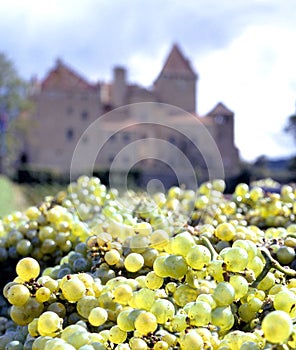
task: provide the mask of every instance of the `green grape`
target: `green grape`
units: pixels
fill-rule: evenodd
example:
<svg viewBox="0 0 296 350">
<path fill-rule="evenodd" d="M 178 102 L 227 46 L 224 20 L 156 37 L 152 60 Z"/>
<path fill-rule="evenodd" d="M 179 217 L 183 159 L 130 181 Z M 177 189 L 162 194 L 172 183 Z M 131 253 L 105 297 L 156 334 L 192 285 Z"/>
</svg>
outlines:
<svg viewBox="0 0 296 350">
<path fill-rule="evenodd" d="M 196 300 L 198 293 L 196 289 L 197 288 L 191 288 L 190 286 L 183 284 L 179 285 L 173 294 L 173 298 L 175 303 L 179 306 L 183 307 L 184 306 L 188 303 Z"/>
<path fill-rule="evenodd" d="M 127 336 L 127 332 L 126 332 L 119 328 L 120 327 L 116 325 L 116 326 L 111 327 L 110 330 L 109 335 L 109 339 L 112 343 L 117 344 L 123 343 L 126 340 Z"/>
<path fill-rule="evenodd" d="M 85 296 L 78 300 L 76 307 L 77 309 L 77 311 L 83 318 L 88 319 L 91 310 L 99 306 L 99 303 L 96 297 L 92 296 Z"/>
<path fill-rule="evenodd" d="M 296 315 L 295 304 L 296 306 L 296 297 L 295 293 L 294 293 L 289 290 L 283 290 L 285 291 L 281 291 L 274 296 L 274 300 L 273 303 L 275 310 L 280 310 L 284 311 L 288 313 L 294 318 Z"/>
<path fill-rule="evenodd" d="M 224 281 L 224 277 L 223 275 L 225 271 L 224 270 L 224 262 L 223 260 L 219 260 L 213 259 L 209 264 L 207 268 L 208 274 L 213 277 L 216 282 L 222 282 Z"/>
<path fill-rule="evenodd" d="M 125 258 L 124 263 L 124 265 L 128 272 L 136 272 L 138 271 L 143 267 L 144 263 L 144 259 L 141 254 L 135 253 L 131 253 Z"/>
<path fill-rule="evenodd" d="M 229 223 L 220 223 L 216 228 L 215 232 L 216 237 L 223 241 L 232 241 L 235 236 L 235 229 L 233 225 Z"/>
<path fill-rule="evenodd" d="M 248 261 L 247 268 L 250 269 L 254 272 L 255 277 L 258 277 L 259 275 L 262 271 L 264 267 L 264 264 L 262 260 L 257 256 L 254 257 L 254 258 Z"/>
<path fill-rule="evenodd" d="M 175 315 L 174 315 L 169 324 L 169 330 L 174 333 L 177 332 L 181 332 L 185 330 L 188 326 L 187 319 L 187 314 L 180 313 Z"/>
<path fill-rule="evenodd" d="M 255 243 L 249 240 L 245 240 L 237 239 L 239 240 L 235 240 L 232 246 L 233 248 L 238 247 L 244 249 L 248 254 L 248 255 L 249 261 L 257 256 L 257 252 L 258 250 Z"/>
<path fill-rule="evenodd" d="M 48 336 L 41 336 L 37 338 L 36 338 L 33 343 L 32 346 L 32 350 L 44 350 L 45 348 L 46 343 L 50 340 L 52 340 L 52 338 Z"/>
<path fill-rule="evenodd" d="M 244 297 L 248 292 L 248 283 L 246 279 L 242 276 L 238 275 L 232 275 L 229 280 L 229 282 L 232 286 L 234 288 L 235 294 L 234 298 L 236 299 L 240 299 Z"/>
<path fill-rule="evenodd" d="M 65 318 L 66 314 L 66 307 L 60 302 L 53 302 L 47 307 L 47 311 L 51 311 L 56 313 L 60 318 Z"/>
<path fill-rule="evenodd" d="M 88 321 L 89 321 L 91 325 L 96 326 L 100 326 L 106 322 L 108 318 L 108 314 L 106 310 L 100 307 L 94 307 L 90 312 L 88 317 Z"/>
<path fill-rule="evenodd" d="M 201 269 L 209 264 L 211 260 L 211 254 L 209 250 L 209 249 L 204 246 L 200 245 L 195 245 L 190 248 L 186 256 L 186 261 L 188 265 L 194 269 L 201 270 Z"/>
<path fill-rule="evenodd" d="M 156 258 L 153 264 L 153 269 L 156 274 L 160 277 L 162 277 L 164 278 L 169 276 L 167 266 L 165 265 L 165 261 L 167 256 L 163 255 L 161 255 Z"/>
<path fill-rule="evenodd" d="M 150 236 L 150 235 L 152 232 L 152 228 L 150 224 L 144 221 L 142 222 L 136 223 L 133 228 L 136 234 L 138 234 L 142 236 Z"/>
<path fill-rule="evenodd" d="M 178 255 L 170 255 L 165 258 L 164 263 L 169 277 L 176 279 L 179 279 L 183 277 L 186 273 L 188 269 L 188 265 L 187 265 L 185 260 L 182 256 Z"/>
<path fill-rule="evenodd" d="M 147 350 L 148 348 L 147 343 L 142 339 L 138 337 L 132 337 L 129 341 L 129 345 L 131 350 Z"/>
<path fill-rule="evenodd" d="M 142 255 L 144 259 L 144 265 L 151 268 L 152 267 L 155 260 L 159 255 L 159 251 L 153 248 L 147 248 L 142 254 Z"/>
<path fill-rule="evenodd" d="M 293 248 L 285 246 L 283 246 L 279 248 L 276 253 L 276 259 L 281 263 L 279 264 L 287 265 L 291 263 L 294 260 L 295 256 L 295 252 Z"/>
<path fill-rule="evenodd" d="M 70 325 L 63 329 L 61 333 L 61 338 L 67 342 L 69 337 L 73 334 L 75 333 L 82 332 L 87 332 L 87 330 L 83 327 L 79 325 L 75 324 L 71 325 Z"/>
<path fill-rule="evenodd" d="M 40 277 L 39 277 L 37 281 L 39 284 L 49 289 L 52 293 L 57 291 L 58 289 L 58 281 L 55 280 L 49 276 L 44 275 Z"/>
<path fill-rule="evenodd" d="M 140 253 L 140 254 L 144 252 L 148 247 L 150 243 L 149 237 L 146 236 L 136 235 L 135 236 L 129 237 L 129 246 L 132 252 Z"/>
<path fill-rule="evenodd" d="M 248 263 L 248 253 L 242 248 L 236 247 L 232 247 L 234 248 L 226 248 L 221 251 L 220 254 L 226 264 L 226 270 L 229 271 L 234 272 L 238 272 L 243 271 L 246 267 Z"/>
<path fill-rule="evenodd" d="M 265 291 L 269 290 L 272 286 L 274 286 L 276 278 L 275 277 L 273 273 L 269 272 L 268 272 L 266 276 L 261 280 L 257 287 L 259 289 Z"/>
<path fill-rule="evenodd" d="M 68 337 L 67 342 L 75 347 L 75 349 L 79 349 L 81 347 L 90 343 L 90 338 L 88 332 L 84 331 L 78 331 L 74 333 L 73 333 Z"/>
<path fill-rule="evenodd" d="M 193 236 L 188 232 L 186 231 L 187 232 L 182 232 L 177 235 L 173 238 L 172 238 L 170 243 L 171 245 L 170 250 L 171 248 L 172 253 L 176 255 L 180 255 L 184 257 L 186 256 L 189 250 L 195 243 Z"/>
<path fill-rule="evenodd" d="M 222 332 L 226 331 L 231 329 L 234 324 L 234 317 L 232 313 L 231 308 L 228 306 L 221 306 L 223 307 L 218 307 L 212 311 L 211 318 L 211 323 L 216 326 L 219 327 L 219 331 Z"/>
<path fill-rule="evenodd" d="M 167 245 L 169 241 L 169 234 L 164 230 L 159 229 L 154 231 L 153 231 L 150 236 L 150 246 L 158 250 L 162 251 Z"/>
<path fill-rule="evenodd" d="M 193 328 L 186 333 L 181 335 L 179 340 L 180 346 L 181 349 L 184 350 L 193 349 L 198 350 L 202 350 L 204 345 L 202 337 L 201 337 Z"/>
<path fill-rule="evenodd" d="M 205 302 L 209 304 L 211 308 L 212 309 L 216 308 L 217 305 L 212 295 L 208 294 L 199 294 L 196 299 L 196 301 L 201 301 Z"/>
<path fill-rule="evenodd" d="M 158 276 L 154 271 L 151 271 L 146 275 L 145 282 L 146 287 L 153 290 L 161 288 L 163 284 L 164 280 L 163 278 Z"/>
<path fill-rule="evenodd" d="M 49 300 L 51 296 L 51 292 L 49 288 L 43 286 L 43 287 L 38 288 L 35 295 L 37 301 L 41 303 L 45 302 Z"/>
<path fill-rule="evenodd" d="M 11 304 L 17 306 L 22 306 L 26 304 L 30 297 L 30 292 L 28 288 L 25 285 L 16 283 L 18 284 L 11 285 L 7 290 L 6 297 Z"/>
<path fill-rule="evenodd" d="M 194 326 L 206 326 L 211 320 L 211 311 L 212 311 L 211 307 L 208 303 L 201 301 L 196 301 L 186 310 L 189 318 L 190 320 L 190 324 Z"/>
<path fill-rule="evenodd" d="M 173 304 L 173 303 L 168 300 L 160 298 L 155 300 L 151 307 L 150 312 L 156 316 L 157 322 L 159 324 L 164 324 L 168 321 L 172 319 L 175 313 L 175 308 Z"/>
<path fill-rule="evenodd" d="M 262 322 L 262 330 L 267 341 L 272 343 L 277 344 L 284 342 L 288 339 L 292 332 L 293 328 L 293 323 L 289 315 L 285 312 L 280 310 L 276 310 L 271 312 L 265 316 Z"/>
<path fill-rule="evenodd" d="M 23 280 L 25 281 L 29 281 L 32 279 L 37 278 L 40 272 L 40 267 L 38 262 L 34 259 L 30 257 L 26 257 L 18 261 L 18 262 L 16 266 L 16 272 L 19 277 Z"/>
<path fill-rule="evenodd" d="M 128 302 L 133 295 L 133 290 L 130 285 L 126 284 L 128 283 L 124 283 L 118 286 L 113 290 L 113 294 L 115 302 L 117 302 L 123 305 L 127 305 L 128 303 Z"/>
<path fill-rule="evenodd" d="M 122 310 L 118 315 L 117 320 L 117 324 L 120 328 L 121 329 L 126 332 L 129 332 L 134 330 L 134 320 L 131 316 L 131 312 L 133 311 L 132 307 L 131 309 Z"/>
<path fill-rule="evenodd" d="M 119 262 L 121 257 L 119 251 L 115 249 L 111 249 L 111 250 L 106 252 L 104 256 L 104 258 L 107 264 L 111 266 L 115 265 Z"/>
<path fill-rule="evenodd" d="M 231 304 L 234 300 L 235 296 L 235 290 L 231 284 L 227 282 L 221 282 L 219 283 L 218 283 L 215 289 L 213 294 L 213 298 L 218 306 L 227 306 Z"/>
<path fill-rule="evenodd" d="M 86 288 L 84 284 L 79 278 L 74 275 L 68 275 L 62 283 L 61 285 L 61 289 L 64 297 L 70 302 L 76 302 L 84 296 L 86 291 Z"/>
<path fill-rule="evenodd" d="M 16 249 L 17 253 L 21 255 L 22 256 L 29 256 L 33 249 L 32 243 L 27 239 L 21 239 L 16 245 Z"/>
<path fill-rule="evenodd" d="M 26 303 L 22 306 L 15 306 L 13 305 L 10 310 L 10 316 L 13 321 L 17 324 L 21 326 L 24 326 L 30 323 L 34 318 L 39 317 L 39 316 L 42 312 L 44 308 L 43 304 L 39 303 L 34 299 L 36 298 L 30 297 Z"/>
<path fill-rule="evenodd" d="M 60 332 L 62 328 L 62 326 L 63 320 L 55 313 L 50 311 L 46 311 L 39 316 L 38 321 L 37 327 L 38 329 L 38 333 L 42 336 L 56 336 L 58 332 Z"/>
<path fill-rule="evenodd" d="M 241 319 L 245 322 L 249 322 L 254 319 L 256 318 L 257 311 L 251 309 L 249 303 L 244 303 L 246 304 L 241 304 L 238 309 L 238 314 Z"/>
<path fill-rule="evenodd" d="M 40 335 L 38 331 L 38 318 L 34 318 L 28 325 L 28 333 L 33 337 L 38 337 Z"/>
<path fill-rule="evenodd" d="M 158 324 L 157 325 L 157 320 L 155 316 L 155 315 L 150 312 L 146 311 L 145 311 L 141 313 L 140 313 L 135 320 L 135 329 L 141 333 L 141 334 L 146 335 L 149 333 L 153 333 L 157 328 Z"/>
<path fill-rule="evenodd" d="M 148 310 L 146 311 L 150 310 L 154 302 L 156 297 L 155 293 L 151 290 L 147 288 L 143 288 L 138 291 L 134 292 L 133 299 L 134 299 L 135 307 L 139 309 Z"/>
<path fill-rule="evenodd" d="M 154 346 L 153 349 L 156 350 L 167 350 L 169 349 L 169 345 L 163 340 L 159 340 L 161 341 L 157 341 Z"/>
</svg>

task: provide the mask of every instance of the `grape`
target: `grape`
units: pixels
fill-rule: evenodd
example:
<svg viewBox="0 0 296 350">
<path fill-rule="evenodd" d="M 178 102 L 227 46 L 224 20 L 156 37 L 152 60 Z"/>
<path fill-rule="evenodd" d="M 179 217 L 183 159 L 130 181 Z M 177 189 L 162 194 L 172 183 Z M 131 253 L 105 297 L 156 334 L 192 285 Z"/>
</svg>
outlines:
<svg viewBox="0 0 296 350">
<path fill-rule="evenodd" d="M 273 305 L 274 305 L 275 310 L 281 310 L 291 314 L 293 318 L 296 316 L 296 312 L 295 308 L 296 304 L 296 294 L 288 290 L 282 290 L 284 291 L 279 291 L 274 297 Z"/>
<path fill-rule="evenodd" d="M 221 306 L 223 307 L 218 307 L 212 311 L 211 316 L 211 323 L 216 326 L 219 327 L 220 332 L 223 332 L 228 330 L 231 329 L 234 323 L 234 317 L 229 306 Z"/>
<path fill-rule="evenodd" d="M 41 303 L 45 302 L 49 300 L 51 296 L 51 292 L 49 288 L 45 287 L 40 287 L 36 292 L 35 296 L 37 301 Z"/>
<path fill-rule="evenodd" d="M 231 248 L 226 248 L 221 251 L 220 254 L 226 264 L 226 269 L 229 271 L 234 272 L 238 272 L 243 271 L 246 267 L 248 263 L 248 253 L 242 248 L 237 247 L 233 247 Z"/>
<path fill-rule="evenodd" d="M 71 334 L 68 338 L 67 341 L 69 344 L 74 346 L 76 350 L 83 346 L 89 344 L 90 340 L 88 332 L 84 331 L 81 330 Z"/>
<path fill-rule="evenodd" d="M 157 323 L 162 324 L 163 324 L 172 319 L 175 313 L 175 309 L 173 304 L 168 300 L 160 298 L 154 301 L 151 307 L 150 312 L 155 315 L 157 319 Z"/>
<path fill-rule="evenodd" d="M 188 267 L 185 260 L 182 256 L 173 254 L 168 256 L 167 256 L 164 261 L 165 267 L 169 277 L 176 279 L 179 279 L 183 277 L 186 273 L 188 269 Z"/>
<path fill-rule="evenodd" d="M 238 275 L 232 275 L 230 278 L 229 282 L 232 286 L 234 289 L 235 293 L 234 298 L 236 299 L 240 299 L 244 297 L 247 294 L 248 290 L 248 283 L 246 279 L 242 276 Z"/>
<path fill-rule="evenodd" d="M 62 292 L 64 297 L 70 302 L 76 302 L 84 296 L 86 291 L 86 287 L 80 279 L 74 275 L 68 275 L 70 276 L 66 276 L 65 280 L 62 282 L 61 287 Z"/>
<path fill-rule="evenodd" d="M 88 319 L 89 315 L 92 310 L 93 309 L 99 306 L 99 304 L 98 299 L 93 296 L 85 296 L 80 299 L 79 300 L 76 307 L 78 312 L 83 318 Z"/>
<path fill-rule="evenodd" d="M 94 307 L 90 312 L 88 317 L 88 321 L 89 321 L 91 325 L 96 326 L 100 326 L 106 322 L 108 318 L 108 314 L 106 310 L 100 307 Z"/>
<path fill-rule="evenodd" d="M 277 344 L 286 341 L 292 332 L 293 326 L 292 321 L 290 317 L 286 312 L 279 310 L 273 311 L 268 314 L 264 318 L 262 322 L 262 330 L 267 341 Z"/>
<path fill-rule="evenodd" d="M 229 305 L 234 301 L 235 295 L 235 290 L 231 284 L 227 282 L 221 282 L 219 283 L 218 283 L 215 289 L 213 294 L 213 298 L 218 306 L 225 306 Z"/>
<path fill-rule="evenodd" d="M 196 326 L 206 326 L 211 320 L 211 311 L 212 311 L 211 307 L 208 303 L 201 301 L 196 301 L 186 310 L 189 318 L 190 320 L 190 324 Z"/>
<path fill-rule="evenodd" d="M 145 312 L 140 313 L 137 317 L 135 321 L 135 329 L 141 333 L 141 334 L 146 335 L 146 334 L 154 332 L 157 328 L 158 324 L 157 325 L 157 320 L 154 314 L 150 313 L 152 312 L 145 311 Z"/>
<path fill-rule="evenodd" d="M 109 252 L 108 250 L 104 256 L 104 258 L 107 264 L 111 266 L 117 264 L 119 262 L 120 258 L 120 253 L 115 249 L 111 249 Z"/>
<path fill-rule="evenodd" d="M 125 258 L 124 263 L 124 265 L 128 272 L 136 272 L 138 271 L 143 267 L 144 263 L 144 259 L 141 254 L 135 253 L 131 253 Z"/>
<path fill-rule="evenodd" d="M 218 238 L 223 241 L 231 241 L 235 236 L 235 229 L 233 225 L 229 223 L 220 223 L 216 228 L 215 232 L 214 232 L 217 237 Z"/>
<path fill-rule="evenodd" d="M 128 302 L 133 295 L 133 291 L 130 285 L 126 284 L 123 283 L 115 288 L 113 291 L 114 300 L 119 303 L 123 305 L 127 305 L 128 303 Z"/>
<path fill-rule="evenodd" d="M 195 269 L 199 270 L 208 265 L 211 260 L 211 254 L 209 250 L 205 247 L 201 245 L 195 245 L 190 248 L 186 256 L 186 261 L 188 265 L 194 269 Z"/>
<path fill-rule="evenodd" d="M 17 275 L 23 280 L 25 281 L 29 281 L 32 279 L 37 278 L 40 272 L 40 268 L 39 264 L 35 259 L 28 257 L 22 259 L 17 263 L 16 268 Z"/>
<path fill-rule="evenodd" d="M 153 231 L 150 236 L 150 243 L 151 247 L 156 248 L 156 249 L 161 251 L 162 250 L 166 247 L 169 241 L 169 237 L 168 233 L 164 230 L 159 229 L 154 231 Z"/>
<path fill-rule="evenodd" d="M 161 287 L 163 284 L 164 280 L 163 278 L 158 276 L 154 271 L 150 271 L 147 275 L 145 281 L 145 283 L 146 287 L 153 290 L 161 288 Z"/>
<path fill-rule="evenodd" d="M 11 285 L 8 289 L 6 295 L 6 296 L 8 300 L 12 305 L 19 306 L 23 306 L 29 300 L 30 296 L 30 292 L 28 288 L 25 285 L 16 283 L 18 284 Z"/>
<path fill-rule="evenodd" d="M 39 316 L 38 321 L 37 328 L 38 326 L 38 333 L 43 336 L 55 336 L 62 328 L 62 324 L 63 320 L 55 313 L 51 311 L 46 311 Z"/>
<path fill-rule="evenodd" d="M 184 257 L 186 256 L 189 250 L 195 243 L 193 236 L 188 232 L 181 232 L 173 238 L 172 239 L 170 243 L 171 245 L 171 249 L 174 254 L 183 256 Z"/>
<path fill-rule="evenodd" d="M 194 349 L 199 350 L 203 349 L 203 341 L 200 335 L 193 329 L 194 330 L 190 330 L 186 333 L 181 335 L 179 342 L 180 344 L 180 348 L 183 350 Z"/>
<path fill-rule="evenodd" d="M 127 336 L 127 332 L 121 330 L 117 325 L 110 328 L 109 336 L 109 340 L 114 343 L 117 344 L 123 343 L 126 340 Z"/>
<path fill-rule="evenodd" d="M 61 333 L 61 338 L 66 341 L 67 341 L 70 336 L 75 333 L 82 332 L 87 332 L 87 330 L 83 327 L 79 325 L 75 324 L 74 325 L 70 325 L 63 329 L 63 331 Z"/>
<path fill-rule="evenodd" d="M 130 349 L 133 350 L 147 350 L 148 348 L 147 344 L 143 339 L 136 337 L 132 337 L 129 342 Z"/>
</svg>

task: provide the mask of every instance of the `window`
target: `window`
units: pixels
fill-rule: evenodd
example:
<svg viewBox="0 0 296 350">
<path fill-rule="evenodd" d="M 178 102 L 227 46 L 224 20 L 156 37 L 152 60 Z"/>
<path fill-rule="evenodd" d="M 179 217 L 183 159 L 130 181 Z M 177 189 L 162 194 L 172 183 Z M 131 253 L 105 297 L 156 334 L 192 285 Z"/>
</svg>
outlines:
<svg viewBox="0 0 296 350">
<path fill-rule="evenodd" d="M 226 118 L 222 115 L 217 115 L 215 118 L 215 122 L 220 125 L 224 124 L 226 120 Z"/>
<path fill-rule="evenodd" d="M 66 131 L 66 136 L 67 140 L 71 141 L 72 139 L 73 141 L 74 136 L 74 132 L 73 128 L 68 128 Z"/>
<path fill-rule="evenodd" d="M 86 112 L 85 110 L 81 112 L 81 119 L 83 120 L 87 120 L 88 119 L 88 115 L 89 115 L 87 111 Z"/>
</svg>

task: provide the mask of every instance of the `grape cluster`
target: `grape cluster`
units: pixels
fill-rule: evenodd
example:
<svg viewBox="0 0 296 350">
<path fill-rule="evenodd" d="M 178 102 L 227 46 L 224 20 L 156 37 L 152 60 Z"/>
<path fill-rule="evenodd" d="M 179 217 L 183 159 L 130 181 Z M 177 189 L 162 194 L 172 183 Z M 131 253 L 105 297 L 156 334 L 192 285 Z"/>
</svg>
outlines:
<svg viewBox="0 0 296 350">
<path fill-rule="evenodd" d="M 295 200 L 296 192 L 292 186 L 284 185 L 279 194 L 267 193 L 260 187 L 249 188 L 246 184 L 239 184 L 232 195 L 224 195 L 225 183 L 221 180 L 202 183 L 196 192 L 174 186 L 166 193 L 151 194 L 131 191 L 120 194 L 114 189 L 107 189 L 98 178 L 83 176 L 53 197 L 45 198 L 44 203 L 10 215 L 0 221 L 1 246 L 0 250 L 2 262 L 16 262 L 9 267 L 15 269 L 3 287 L 4 299 L 0 301 L 4 311 L 0 318 L 0 350 L 102 350 L 144 350 L 148 349 L 163 350 L 188 349 L 229 350 L 296 349 L 296 267 L 295 249 L 296 245 Z"/>
</svg>

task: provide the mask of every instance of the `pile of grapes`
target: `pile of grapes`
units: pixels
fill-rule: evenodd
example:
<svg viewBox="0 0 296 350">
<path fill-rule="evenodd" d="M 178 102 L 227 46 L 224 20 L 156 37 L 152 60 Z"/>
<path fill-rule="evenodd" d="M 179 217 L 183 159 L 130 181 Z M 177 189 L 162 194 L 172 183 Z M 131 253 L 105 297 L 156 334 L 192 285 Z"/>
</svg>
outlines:
<svg viewBox="0 0 296 350">
<path fill-rule="evenodd" d="M 239 184 L 232 195 L 224 195 L 225 185 L 223 179 L 202 183 L 196 191 L 173 186 L 166 194 L 129 191 L 121 193 L 114 189 L 107 189 L 98 178 L 82 176 L 70 184 L 66 190 L 45 198 L 43 202 L 22 212 L 15 212 L 0 220 L 0 251 L 2 294 L 0 298 L 0 350 L 144 350 L 148 349 L 163 350 L 185 349 L 230 350 L 296 349 L 296 222 L 296 190 L 290 185 L 282 186 L 280 193 L 268 193 L 258 186 L 249 188 L 247 184 Z"/>
</svg>

